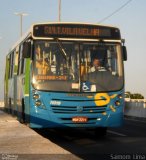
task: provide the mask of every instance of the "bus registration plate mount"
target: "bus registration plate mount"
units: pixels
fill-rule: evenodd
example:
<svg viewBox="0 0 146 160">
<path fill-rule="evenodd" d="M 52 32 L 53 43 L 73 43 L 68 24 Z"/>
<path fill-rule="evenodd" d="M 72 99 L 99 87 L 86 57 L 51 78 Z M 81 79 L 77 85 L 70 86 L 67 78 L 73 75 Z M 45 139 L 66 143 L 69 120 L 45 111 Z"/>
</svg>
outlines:
<svg viewBox="0 0 146 160">
<path fill-rule="evenodd" d="M 86 123 L 88 121 L 88 117 L 82 117 L 76 116 L 78 117 L 72 117 L 72 122 L 77 123 Z"/>
</svg>

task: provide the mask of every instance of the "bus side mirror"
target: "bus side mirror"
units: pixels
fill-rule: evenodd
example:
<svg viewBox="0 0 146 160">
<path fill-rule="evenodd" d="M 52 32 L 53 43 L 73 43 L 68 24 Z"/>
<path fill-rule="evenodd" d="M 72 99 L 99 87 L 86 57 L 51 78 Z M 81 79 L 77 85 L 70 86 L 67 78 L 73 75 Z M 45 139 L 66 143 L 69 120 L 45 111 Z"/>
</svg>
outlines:
<svg viewBox="0 0 146 160">
<path fill-rule="evenodd" d="M 24 42 L 23 47 L 23 53 L 22 51 L 23 55 L 23 58 L 30 58 L 31 54 L 31 42 L 30 41 L 28 42 Z"/>
<path fill-rule="evenodd" d="M 123 58 L 124 61 L 127 61 L 127 51 L 126 46 L 122 46 L 122 50 Z"/>
</svg>

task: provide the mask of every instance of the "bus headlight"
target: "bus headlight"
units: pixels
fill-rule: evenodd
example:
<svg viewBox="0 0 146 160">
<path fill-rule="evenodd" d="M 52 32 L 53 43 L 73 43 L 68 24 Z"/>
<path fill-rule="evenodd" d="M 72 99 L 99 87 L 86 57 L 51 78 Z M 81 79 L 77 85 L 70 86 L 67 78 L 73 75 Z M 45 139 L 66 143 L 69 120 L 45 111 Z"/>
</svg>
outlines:
<svg viewBox="0 0 146 160">
<path fill-rule="evenodd" d="M 39 95 L 38 94 L 34 94 L 33 97 L 33 99 L 39 99 Z"/>
<path fill-rule="evenodd" d="M 41 104 L 42 104 L 40 100 L 37 100 L 35 103 L 36 106 L 41 106 Z"/>
</svg>

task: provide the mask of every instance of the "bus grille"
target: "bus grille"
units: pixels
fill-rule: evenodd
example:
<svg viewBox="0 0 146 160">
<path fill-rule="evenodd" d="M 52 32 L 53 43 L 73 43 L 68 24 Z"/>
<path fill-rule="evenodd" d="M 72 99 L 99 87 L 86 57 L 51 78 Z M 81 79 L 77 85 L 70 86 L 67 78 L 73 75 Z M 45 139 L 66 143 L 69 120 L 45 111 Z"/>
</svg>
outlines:
<svg viewBox="0 0 146 160">
<path fill-rule="evenodd" d="M 106 107 L 108 106 L 100 106 L 102 107 L 94 106 L 57 106 L 51 105 L 51 106 L 53 113 L 60 114 L 60 113 L 65 114 L 72 114 L 76 113 L 80 114 L 78 113 L 83 114 L 90 113 L 90 114 L 94 113 L 92 114 L 97 113 L 102 113 L 106 111 Z"/>
</svg>

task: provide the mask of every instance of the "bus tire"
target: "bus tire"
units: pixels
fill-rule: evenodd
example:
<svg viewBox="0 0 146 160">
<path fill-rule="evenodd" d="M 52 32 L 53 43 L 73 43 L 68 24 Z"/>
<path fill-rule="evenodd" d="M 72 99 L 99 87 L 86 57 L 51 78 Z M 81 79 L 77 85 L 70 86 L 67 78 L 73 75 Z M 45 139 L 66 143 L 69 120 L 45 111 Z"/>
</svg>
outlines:
<svg viewBox="0 0 146 160">
<path fill-rule="evenodd" d="M 11 98 L 9 98 L 9 104 L 7 105 L 9 105 L 8 109 L 8 113 L 11 114 L 12 112 L 12 107 Z"/>
<path fill-rule="evenodd" d="M 22 104 L 21 102 L 22 106 L 22 110 L 21 114 L 20 121 L 22 124 L 25 123 L 25 108 L 24 99 L 22 99 Z"/>
<path fill-rule="evenodd" d="M 105 137 L 107 133 L 107 127 L 99 127 L 95 129 L 95 134 L 96 138 L 98 138 Z"/>
</svg>

